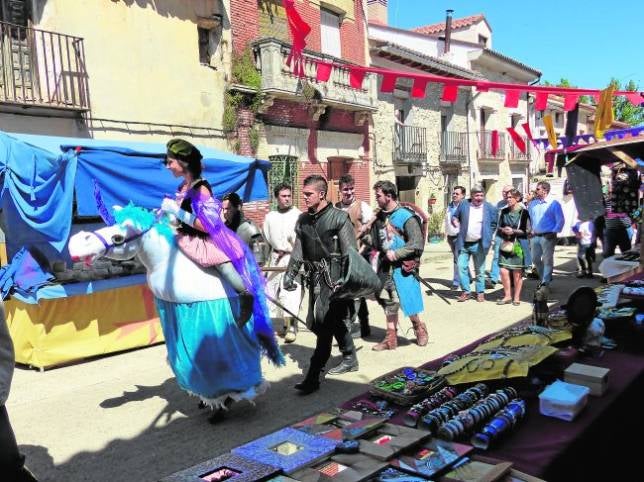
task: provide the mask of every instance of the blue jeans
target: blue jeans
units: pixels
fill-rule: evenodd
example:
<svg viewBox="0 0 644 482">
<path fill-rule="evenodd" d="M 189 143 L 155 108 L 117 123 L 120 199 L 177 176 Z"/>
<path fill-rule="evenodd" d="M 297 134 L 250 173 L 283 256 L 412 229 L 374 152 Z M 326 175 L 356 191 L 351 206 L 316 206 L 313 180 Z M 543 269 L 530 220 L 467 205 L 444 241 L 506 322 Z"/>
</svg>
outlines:
<svg viewBox="0 0 644 482">
<path fill-rule="evenodd" d="M 554 256 L 554 251 L 557 240 L 556 234 L 552 234 L 547 236 L 536 235 L 530 239 L 530 244 L 532 260 L 541 278 L 541 282 L 548 285 L 552 280 Z"/>
<path fill-rule="evenodd" d="M 476 283 L 475 285 L 477 293 L 484 293 L 485 287 L 485 272 L 484 268 L 485 264 L 486 251 L 483 249 L 481 241 L 475 242 L 465 242 L 463 247 L 459 252 L 458 262 L 461 286 L 465 293 L 470 293 L 469 259 L 472 255 L 476 276 Z"/>
<path fill-rule="evenodd" d="M 460 285 L 460 279 L 458 263 L 458 254 L 456 250 L 455 244 L 456 242 L 457 236 L 451 236 L 447 235 L 447 241 L 453 255 L 453 276 L 452 285 L 455 286 Z"/>
<path fill-rule="evenodd" d="M 502 242 L 502 238 L 498 236 L 495 237 L 493 252 L 493 258 L 490 269 L 490 280 L 498 284 L 500 277 L 499 256 L 500 250 L 500 246 Z"/>
</svg>

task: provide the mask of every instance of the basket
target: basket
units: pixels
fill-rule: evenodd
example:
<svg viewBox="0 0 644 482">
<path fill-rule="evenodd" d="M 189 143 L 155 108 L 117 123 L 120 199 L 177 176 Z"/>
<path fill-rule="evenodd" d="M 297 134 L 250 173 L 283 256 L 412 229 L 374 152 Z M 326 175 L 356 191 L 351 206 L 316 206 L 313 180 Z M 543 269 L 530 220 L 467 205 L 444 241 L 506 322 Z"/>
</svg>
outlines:
<svg viewBox="0 0 644 482">
<path fill-rule="evenodd" d="M 412 367 L 403 367 L 395 372 L 379 377 L 371 381 L 369 392 L 373 396 L 378 397 L 402 406 L 411 406 L 428 397 L 447 386 L 447 381 L 442 375 L 437 375 L 435 371 L 431 371 Z"/>
</svg>

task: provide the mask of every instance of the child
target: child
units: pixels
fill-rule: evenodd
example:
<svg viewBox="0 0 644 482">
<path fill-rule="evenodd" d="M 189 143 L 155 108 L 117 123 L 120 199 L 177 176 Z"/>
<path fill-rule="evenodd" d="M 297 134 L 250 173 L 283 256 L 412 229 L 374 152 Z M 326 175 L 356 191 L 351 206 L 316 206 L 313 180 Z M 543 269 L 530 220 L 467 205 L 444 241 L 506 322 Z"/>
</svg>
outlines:
<svg viewBox="0 0 644 482">
<path fill-rule="evenodd" d="M 593 278 L 592 264 L 595 259 L 594 240 L 595 231 L 593 222 L 590 219 L 580 220 L 571 228 L 577 238 L 578 250 L 577 256 L 580 268 L 580 273 L 576 276 L 579 278 Z"/>
</svg>

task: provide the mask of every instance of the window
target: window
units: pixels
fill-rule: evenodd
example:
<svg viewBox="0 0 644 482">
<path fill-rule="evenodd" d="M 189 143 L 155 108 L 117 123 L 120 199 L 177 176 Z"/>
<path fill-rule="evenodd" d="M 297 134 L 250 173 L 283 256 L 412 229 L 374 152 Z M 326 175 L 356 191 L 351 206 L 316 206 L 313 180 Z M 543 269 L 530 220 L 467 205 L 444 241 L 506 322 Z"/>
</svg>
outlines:
<svg viewBox="0 0 644 482">
<path fill-rule="evenodd" d="M 321 9 L 321 19 L 320 23 L 321 35 L 321 51 L 326 54 L 340 58 L 342 57 L 341 46 L 340 31 L 341 17 L 335 13 L 325 9 Z"/>
<path fill-rule="evenodd" d="M 274 155 L 268 157 L 271 164 L 271 168 L 268 173 L 268 181 L 272 204 L 272 208 L 277 208 L 277 202 L 273 195 L 273 189 L 279 184 L 284 182 L 290 184 L 293 188 L 293 202 L 295 206 L 299 206 L 300 202 L 300 198 L 298 194 L 298 170 L 297 157 L 289 155 Z"/>
<path fill-rule="evenodd" d="M 486 108 L 481 108 L 480 111 L 480 131 L 483 132 L 487 129 L 485 129 L 487 118 L 487 113 L 485 109 Z"/>
<path fill-rule="evenodd" d="M 485 36 L 479 34 L 478 38 L 478 42 L 480 46 L 486 47 L 487 46 L 488 38 Z"/>
<path fill-rule="evenodd" d="M 198 46 L 199 62 L 203 65 L 214 67 L 215 60 L 214 56 L 217 50 L 221 35 L 221 16 L 215 14 L 211 17 L 198 17 L 197 23 L 198 37 Z"/>
<path fill-rule="evenodd" d="M 562 117 L 560 112 L 555 112 L 554 121 L 555 124 L 559 124 L 561 123 L 561 119 Z"/>
<path fill-rule="evenodd" d="M 448 116 L 446 113 L 441 113 L 441 124 L 440 126 L 441 132 L 445 132 L 447 131 L 448 123 L 449 123 Z"/>
</svg>

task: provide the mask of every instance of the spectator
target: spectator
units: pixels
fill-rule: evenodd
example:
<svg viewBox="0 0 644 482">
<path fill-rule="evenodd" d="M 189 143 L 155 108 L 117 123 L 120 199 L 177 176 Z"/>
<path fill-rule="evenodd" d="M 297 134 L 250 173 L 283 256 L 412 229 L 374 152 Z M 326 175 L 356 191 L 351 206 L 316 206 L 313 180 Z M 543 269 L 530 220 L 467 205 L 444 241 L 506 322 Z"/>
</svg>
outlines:
<svg viewBox="0 0 644 482">
<path fill-rule="evenodd" d="M 485 278 L 484 266 L 487 253 L 491 245 L 497 224 L 497 210 L 493 205 L 485 201 L 485 195 L 481 186 L 475 186 L 471 191 L 471 199 L 462 201 L 452 218 L 452 222 L 455 227 L 459 227 L 459 233 L 455 244 L 459 253 L 458 262 L 461 286 L 463 290 L 457 301 L 464 302 L 471 298 L 470 288 L 469 265 L 470 257 L 473 257 L 476 279 L 477 302 L 484 302 Z"/>
<path fill-rule="evenodd" d="M 550 197 L 550 183 L 543 181 L 538 183 L 535 191 L 536 196 L 529 204 L 528 208 L 532 227 L 530 245 L 532 259 L 538 271 L 542 285 L 549 285 L 552 279 L 554 251 L 558 234 L 564 226 L 564 216 L 560 203 Z"/>
</svg>

